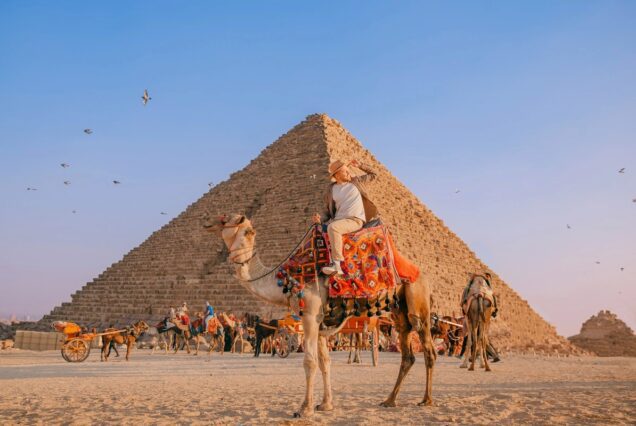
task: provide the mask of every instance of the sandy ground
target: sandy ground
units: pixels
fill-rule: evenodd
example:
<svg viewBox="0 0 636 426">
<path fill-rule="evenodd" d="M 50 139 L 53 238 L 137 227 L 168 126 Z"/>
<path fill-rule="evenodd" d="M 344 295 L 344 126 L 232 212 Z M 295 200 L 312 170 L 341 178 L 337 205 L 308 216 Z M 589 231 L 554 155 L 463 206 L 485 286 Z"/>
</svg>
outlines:
<svg viewBox="0 0 636 426">
<path fill-rule="evenodd" d="M 636 424 L 636 358 L 543 358 L 513 356 L 493 365 L 493 372 L 476 371 L 472 373 L 458 367 L 458 359 L 439 357 L 434 376 L 434 407 L 417 407 L 423 395 L 424 363 L 420 355 L 404 385 L 396 408 L 382 408 L 377 406 L 390 392 L 398 371 L 400 354 L 380 353 L 380 367 L 371 367 L 369 353 L 364 353 L 362 365 L 346 365 L 346 353 L 334 353 L 332 363 L 335 410 L 328 413 L 316 413 L 310 420 L 290 418 L 302 400 L 304 381 L 302 354 L 292 354 L 287 360 L 266 356 L 256 359 L 249 355 L 200 356 L 155 354 L 142 350 L 135 352 L 130 362 L 114 357 L 107 363 L 100 363 L 96 350 L 84 363 L 74 364 L 64 362 L 58 352 L 37 352 L 10 350 L 0 352 L 0 424 L 74 424 L 105 423 L 128 424 L 365 424 L 565 424 Z M 320 376 L 317 376 L 316 403 L 322 396 Z"/>
</svg>

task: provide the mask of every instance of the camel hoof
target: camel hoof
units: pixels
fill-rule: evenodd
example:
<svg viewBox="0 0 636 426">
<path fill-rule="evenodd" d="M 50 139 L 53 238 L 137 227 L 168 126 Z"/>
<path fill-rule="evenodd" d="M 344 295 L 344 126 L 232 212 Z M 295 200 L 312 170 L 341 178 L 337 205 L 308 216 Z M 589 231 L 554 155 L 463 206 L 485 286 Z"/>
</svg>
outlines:
<svg viewBox="0 0 636 426">
<path fill-rule="evenodd" d="M 315 409 L 318 411 L 331 411 L 334 409 L 332 404 L 330 403 L 323 403 L 321 404 L 316 406 Z"/>
<path fill-rule="evenodd" d="M 432 406 L 433 404 L 432 399 L 424 399 L 424 400 L 418 403 L 417 405 L 420 406 Z"/>
<path fill-rule="evenodd" d="M 392 407 L 396 407 L 397 405 L 395 401 L 387 400 L 380 404 L 380 406 L 388 408 Z"/>
<path fill-rule="evenodd" d="M 490 372 L 493 371 L 489 368 L 486 368 L 485 371 L 486 372 Z"/>
<path fill-rule="evenodd" d="M 295 412 L 293 415 L 294 418 L 304 418 L 309 417 L 313 415 L 313 410 L 306 409 L 299 412 Z"/>
<path fill-rule="evenodd" d="M 474 366 L 473 368 L 472 366 L 468 368 L 468 371 L 474 371 Z"/>
</svg>

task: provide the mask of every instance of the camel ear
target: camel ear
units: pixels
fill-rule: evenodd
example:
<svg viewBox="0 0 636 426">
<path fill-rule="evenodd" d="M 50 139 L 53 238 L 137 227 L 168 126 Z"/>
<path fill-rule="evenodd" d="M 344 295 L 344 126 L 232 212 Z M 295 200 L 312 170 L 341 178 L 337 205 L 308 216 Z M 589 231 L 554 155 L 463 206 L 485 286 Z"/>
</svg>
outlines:
<svg viewBox="0 0 636 426">
<path fill-rule="evenodd" d="M 245 222 L 246 218 L 245 215 L 241 215 L 239 221 L 236 223 L 239 225 Z"/>
</svg>

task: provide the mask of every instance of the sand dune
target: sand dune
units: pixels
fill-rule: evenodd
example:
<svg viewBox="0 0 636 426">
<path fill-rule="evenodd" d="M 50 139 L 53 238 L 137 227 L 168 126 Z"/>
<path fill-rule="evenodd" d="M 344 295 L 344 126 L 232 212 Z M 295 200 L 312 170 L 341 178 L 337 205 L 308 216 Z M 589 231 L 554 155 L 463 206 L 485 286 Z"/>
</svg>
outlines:
<svg viewBox="0 0 636 426">
<path fill-rule="evenodd" d="M 83 424 L 98 422 L 125 424 L 242 424 L 437 424 L 459 423 L 480 424 L 636 424 L 636 358 L 537 358 L 526 356 L 511 356 L 494 365 L 492 374 L 479 371 L 471 373 L 458 368 L 458 360 L 440 356 L 434 376 L 434 407 L 419 407 L 415 404 L 423 397 L 424 365 L 422 358 L 418 360 L 405 384 L 396 408 L 387 409 L 377 406 L 390 392 L 398 370 L 399 354 L 381 352 L 381 365 L 375 368 L 370 365 L 370 356 L 365 352 L 363 365 L 346 365 L 346 353 L 336 353 L 333 358 L 333 383 L 336 407 L 332 413 L 317 413 L 311 420 L 295 420 L 290 417 L 301 401 L 304 385 L 301 354 L 293 354 L 286 360 L 266 356 L 256 359 L 249 355 L 200 356 L 151 354 L 147 351 L 137 351 L 129 363 L 115 357 L 107 363 L 100 363 L 97 352 L 82 364 L 65 363 L 58 352 L 35 352 L 12 350 L 0 352 L 0 417 L 4 424 L 64 423 Z M 321 383 L 318 376 L 317 397 L 321 397 Z"/>
</svg>

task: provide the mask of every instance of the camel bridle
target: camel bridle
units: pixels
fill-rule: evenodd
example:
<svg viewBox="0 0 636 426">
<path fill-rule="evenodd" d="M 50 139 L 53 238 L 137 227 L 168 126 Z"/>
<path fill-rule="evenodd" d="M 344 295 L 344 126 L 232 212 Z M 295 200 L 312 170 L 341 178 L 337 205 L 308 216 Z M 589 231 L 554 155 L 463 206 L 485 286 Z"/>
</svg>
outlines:
<svg viewBox="0 0 636 426">
<path fill-rule="evenodd" d="M 228 249 L 230 254 L 229 259 L 231 262 L 237 265 L 243 266 L 251 261 L 255 257 L 256 253 L 255 244 L 251 247 L 243 247 L 236 249 Z M 244 223 L 233 224 L 235 225 L 229 225 L 225 223 L 222 223 L 223 230 L 224 229 L 236 228 L 229 245 L 229 247 L 232 247 L 236 241 L 240 228 L 244 227 Z M 243 262 L 237 262 L 235 259 L 251 250 L 252 254 L 249 259 L 248 259 Z M 237 252 L 237 254 L 232 254 Z"/>
</svg>

